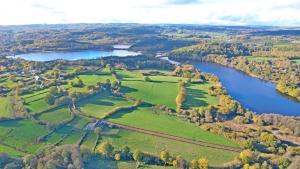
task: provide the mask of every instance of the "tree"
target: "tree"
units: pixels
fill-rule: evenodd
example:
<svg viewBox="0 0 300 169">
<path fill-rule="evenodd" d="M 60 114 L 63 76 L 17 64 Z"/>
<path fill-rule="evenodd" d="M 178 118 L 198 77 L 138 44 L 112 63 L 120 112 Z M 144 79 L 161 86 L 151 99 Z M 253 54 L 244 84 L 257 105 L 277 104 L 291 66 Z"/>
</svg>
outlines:
<svg viewBox="0 0 300 169">
<path fill-rule="evenodd" d="M 148 76 L 143 76 L 143 80 L 146 82 L 152 81 L 151 80 L 149 76 Z"/>
<path fill-rule="evenodd" d="M 192 160 L 190 163 L 190 169 L 198 169 L 198 167 L 199 165 L 197 160 Z"/>
<path fill-rule="evenodd" d="M 209 165 L 209 163 L 207 159 L 205 158 L 200 158 L 198 161 L 198 165 L 199 169 L 208 169 Z"/>
<path fill-rule="evenodd" d="M 100 137 L 102 131 L 101 128 L 97 127 L 94 129 L 94 133 L 99 137 Z"/>
<path fill-rule="evenodd" d="M 139 163 L 142 159 L 142 152 L 140 150 L 136 149 L 133 154 L 133 158 L 137 163 L 136 168 L 140 167 L 139 166 Z"/>
<path fill-rule="evenodd" d="M 130 152 L 130 148 L 129 147 L 125 145 L 126 146 L 123 146 L 121 150 L 121 154 L 122 158 L 127 159 L 131 158 L 130 155 L 131 155 Z"/>
<path fill-rule="evenodd" d="M 244 150 L 240 153 L 239 158 L 243 164 L 247 164 L 253 162 L 254 160 L 254 156 L 253 152 L 248 149 L 247 149 L 245 150 Z"/>
<path fill-rule="evenodd" d="M 255 146 L 254 145 L 254 141 L 250 139 L 251 140 L 246 140 L 244 146 L 245 150 L 246 149 L 254 150 Z"/>
<path fill-rule="evenodd" d="M 286 169 L 291 163 L 291 161 L 289 159 L 280 157 L 278 160 L 278 165 L 279 169 Z"/>
<path fill-rule="evenodd" d="M 121 156 L 118 152 L 117 154 L 115 154 L 114 158 L 117 162 L 118 161 L 121 159 Z"/>
<path fill-rule="evenodd" d="M 174 159 L 172 163 L 175 168 L 182 168 L 183 169 L 188 168 L 188 163 L 185 161 L 187 160 L 185 160 L 179 155 L 177 156 L 176 157 L 175 161 Z"/>
<path fill-rule="evenodd" d="M 54 95 L 56 95 L 58 92 L 58 88 L 56 86 L 52 86 L 51 88 L 50 86 L 49 93 L 49 94 Z"/>
<path fill-rule="evenodd" d="M 80 79 L 78 79 L 77 86 L 79 87 L 83 87 L 84 85 L 83 81 Z"/>
<path fill-rule="evenodd" d="M 99 147 L 98 148 L 98 152 L 102 155 L 106 157 L 111 157 L 113 153 L 114 148 L 108 141 L 104 141 L 106 142 L 101 143 Z"/>
<path fill-rule="evenodd" d="M 49 105 L 53 105 L 55 103 L 55 99 L 54 95 L 50 94 L 47 94 L 44 99 L 47 104 Z"/>
<path fill-rule="evenodd" d="M 259 137 L 262 142 L 267 146 L 271 147 L 276 148 L 277 144 L 277 142 L 275 136 L 273 134 L 265 132 L 264 132 L 260 134 L 260 137 Z"/>
<path fill-rule="evenodd" d="M 165 162 L 165 166 L 169 161 L 170 155 L 168 151 L 164 150 L 162 151 L 161 151 L 160 155 L 160 159 L 164 161 Z"/>
</svg>

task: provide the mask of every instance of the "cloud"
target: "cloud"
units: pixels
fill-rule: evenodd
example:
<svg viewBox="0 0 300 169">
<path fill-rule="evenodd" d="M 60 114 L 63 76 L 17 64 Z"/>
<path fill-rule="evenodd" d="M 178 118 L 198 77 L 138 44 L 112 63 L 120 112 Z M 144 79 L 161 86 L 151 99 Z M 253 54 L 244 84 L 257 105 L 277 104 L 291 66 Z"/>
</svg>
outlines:
<svg viewBox="0 0 300 169">
<path fill-rule="evenodd" d="M 177 4 L 181 5 L 188 4 L 199 3 L 199 0 L 169 0 L 168 3 L 171 4 Z"/>
<path fill-rule="evenodd" d="M 299 0 L 209 0 L 120 0 L 86 0 L 82 1 L 66 0 L 2 0 L 0 6 L 0 25 L 17 24 L 52 23 L 79 23 L 111 22 L 124 22 L 155 23 L 181 23 L 204 24 L 239 25 L 268 25 L 291 26 L 299 26 L 300 18 L 300 5 Z"/>
</svg>

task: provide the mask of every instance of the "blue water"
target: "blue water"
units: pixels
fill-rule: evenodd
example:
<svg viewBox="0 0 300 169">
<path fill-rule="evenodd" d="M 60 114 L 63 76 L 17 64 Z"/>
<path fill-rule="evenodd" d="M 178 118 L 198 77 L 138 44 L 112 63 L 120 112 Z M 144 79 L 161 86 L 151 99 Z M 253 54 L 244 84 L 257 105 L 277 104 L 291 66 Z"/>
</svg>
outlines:
<svg viewBox="0 0 300 169">
<path fill-rule="evenodd" d="M 48 61 L 60 59 L 69 60 L 89 59 L 93 59 L 110 56 L 117 56 L 121 57 L 128 56 L 135 56 L 140 54 L 140 53 L 126 50 L 122 50 L 102 51 L 92 50 L 88 50 L 86 51 L 66 52 L 50 52 L 34 53 L 22 54 L 14 56 L 12 57 L 15 58 L 22 58 L 26 60 L 35 61 Z"/>
<path fill-rule="evenodd" d="M 258 78 L 251 77 L 237 70 L 212 63 L 197 62 L 193 65 L 198 68 L 202 71 L 207 73 L 211 73 L 219 77 L 223 85 L 231 96 L 238 101 L 245 107 L 249 109 L 258 113 L 276 113 L 284 115 L 300 116 L 300 104 L 281 95 L 275 90 L 275 84 L 257 79 Z"/>
</svg>

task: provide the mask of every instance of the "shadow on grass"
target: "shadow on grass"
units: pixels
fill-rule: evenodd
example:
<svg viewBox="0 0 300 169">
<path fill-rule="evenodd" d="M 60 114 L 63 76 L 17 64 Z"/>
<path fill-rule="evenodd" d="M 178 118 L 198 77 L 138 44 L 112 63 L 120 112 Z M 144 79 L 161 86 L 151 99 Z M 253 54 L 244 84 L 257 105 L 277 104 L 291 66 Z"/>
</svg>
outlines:
<svg viewBox="0 0 300 169">
<path fill-rule="evenodd" d="M 37 98 L 39 99 L 32 100 L 28 102 L 25 103 L 25 105 L 28 105 L 34 102 L 42 100 L 44 98 Z"/>
<path fill-rule="evenodd" d="M 121 118 L 126 114 L 131 113 L 139 108 L 137 107 L 133 107 L 135 108 L 129 109 L 121 110 L 113 114 L 108 118 L 111 119 L 116 119 Z M 144 103 L 139 106 L 140 107 L 149 107 L 150 109 L 150 105 L 146 103 L 145 105 Z"/>
<path fill-rule="evenodd" d="M 115 160 L 107 159 L 104 158 L 99 155 L 95 155 L 93 156 L 87 161 L 85 161 L 84 166 L 84 168 L 97 169 L 99 168 L 104 169 L 118 169 L 118 166 L 116 161 Z"/>
<path fill-rule="evenodd" d="M 130 87 L 124 86 L 121 87 L 121 92 L 126 93 L 128 93 L 137 92 L 138 90 Z"/>
<path fill-rule="evenodd" d="M 40 93 L 34 94 L 23 98 L 26 99 L 31 98 L 37 96 L 47 93 L 49 91 L 45 91 Z"/>
<path fill-rule="evenodd" d="M 22 125 L 22 120 L 18 119 L 18 120 L 11 119 L 13 120 L 2 121 L 0 124 L 0 127 L 18 127 Z"/>
<path fill-rule="evenodd" d="M 183 105 L 184 108 L 197 107 L 206 106 L 210 105 L 205 101 L 198 99 L 200 98 L 204 98 L 205 100 L 205 96 L 203 95 L 207 94 L 207 93 L 201 90 L 191 89 L 192 88 L 187 88 L 187 98 Z"/>
</svg>

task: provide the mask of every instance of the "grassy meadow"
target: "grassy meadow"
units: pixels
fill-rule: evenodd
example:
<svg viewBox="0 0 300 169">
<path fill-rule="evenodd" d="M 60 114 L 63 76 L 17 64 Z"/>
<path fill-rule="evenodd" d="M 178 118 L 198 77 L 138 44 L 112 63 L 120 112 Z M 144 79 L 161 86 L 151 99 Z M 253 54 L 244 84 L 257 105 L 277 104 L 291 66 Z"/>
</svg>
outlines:
<svg viewBox="0 0 300 169">
<path fill-rule="evenodd" d="M 107 93 L 103 93 L 84 100 L 80 102 L 79 102 L 78 106 L 81 112 L 86 115 L 90 115 L 97 118 L 103 118 L 105 115 L 106 114 L 111 111 L 115 108 L 124 106 L 128 106 L 133 105 L 133 103 L 123 98 L 119 97 L 112 96 L 112 95 Z"/>
<path fill-rule="evenodd" d="M 148 135 L 140 133 L 127 131 L 125 130 L 114 129 L 114 131 L 106 137 L 105 134 L 102 140 L 109 140 L 114 145 L 118 148 L 120 148 L 125 145 L 129 146 L 133 150 L 138 149 L 148 153 L 153 154 L 158 156 L 162 150 L 168 150 L 172 156 L 180 155 L 184 158 L 189 161 L 193 159 L 197 159 L 201 157 L 205 157 L 209 160 L 212 165 L 220 165 L 226 162 L 232 161 L 237 154 L 232 152 L 222 151 L 214 149 L 190 144 L 153 136 Z"/>
<path fill-rule="evenodd" d="M 10 117 L 11 115 L 10 111 L 9 110 L 9 101 L 7 97 L 0 97 L 0 104 L 1 102 L 0 107 L 0 117 Z"/>
<path fill-rule="evenodd" d="M 237 144 L 230 140 L 223 137 L 203 130 L 193 124 L 184 121 L 172 116 L 156 113 L 149 107 L 139 107 L 138 109 L 131 112 L 121 112 L 117 114 L 112 115 L 108 120 L 109 121 L 136 127 L 160 132 L 177 136 L 179 136 L 196 140 L 200 140 L 218 144 L 221 144 L 231 146 L 238 146 Z"/>
</svg>

